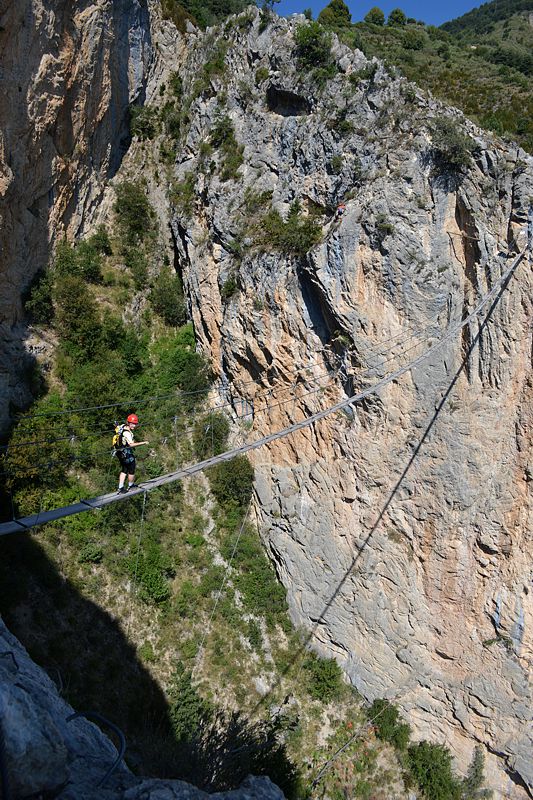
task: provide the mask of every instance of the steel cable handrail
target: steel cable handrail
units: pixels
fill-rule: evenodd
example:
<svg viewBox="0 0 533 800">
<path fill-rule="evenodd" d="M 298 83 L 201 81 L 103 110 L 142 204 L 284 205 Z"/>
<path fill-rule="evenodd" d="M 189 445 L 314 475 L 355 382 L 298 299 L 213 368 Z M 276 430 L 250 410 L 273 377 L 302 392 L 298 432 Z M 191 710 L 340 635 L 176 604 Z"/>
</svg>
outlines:
<svg viewBox="0 0 533 800">
<path fill-rule="evenodd" d="M 138 488 L 123 495 L 114 493 L 80 501 L 75 504 L 0 524 L 0 535 L 27 530 L 34 526 L 59 519 L 91 509 L 97 509 L 187 477 L 273 442 L 312 425 L 333 413 L 337 412 L 370 395 L 375 393 L 419 364 L 438 350 L 469 323 L 474 320 L 489 300 L 495 297 L 499 289 L 503 288 L 524 255 L 525 249 L 516 256 L 511 265 L 495 283 L 489 292 L 482 298 L 468 315 L 456 325 L 451 327 L 443 337 L 417 358 L 358 393 L 281 430 L 231 450 L 192 465 L 145 482 Z"/>
</svg>

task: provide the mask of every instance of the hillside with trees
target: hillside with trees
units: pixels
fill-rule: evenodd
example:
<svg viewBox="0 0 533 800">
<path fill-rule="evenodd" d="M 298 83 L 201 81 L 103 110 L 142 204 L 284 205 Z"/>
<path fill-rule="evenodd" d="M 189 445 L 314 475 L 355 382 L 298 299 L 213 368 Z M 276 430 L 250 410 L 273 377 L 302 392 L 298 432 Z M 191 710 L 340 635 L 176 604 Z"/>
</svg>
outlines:
<svg viewBox="0 0 533 800">
<path fill-rule="evenodd" d="M 372 8 L 361 22 L 351 23 L 348 9 L 342 0 L 333 0 L 318 16 L 318 20 L 324 27 L 337 33 L 344 42 L 363 51 L 369 57 L 376 56 L 437 97 L 459 108 L 477 124 L 507 138 L 515 140 L 529 152 L 533 152 L 533 90 L 530 83 L 533 70 L 533 28 L 529 20 L 529 12 L 533 7 L 531 0 L 517 0 L 504 3 L 489 3 L 439 28 L 408 17 L 400 8 L 394 9 L 387 17 L 379 7 Z"/>
</svg>

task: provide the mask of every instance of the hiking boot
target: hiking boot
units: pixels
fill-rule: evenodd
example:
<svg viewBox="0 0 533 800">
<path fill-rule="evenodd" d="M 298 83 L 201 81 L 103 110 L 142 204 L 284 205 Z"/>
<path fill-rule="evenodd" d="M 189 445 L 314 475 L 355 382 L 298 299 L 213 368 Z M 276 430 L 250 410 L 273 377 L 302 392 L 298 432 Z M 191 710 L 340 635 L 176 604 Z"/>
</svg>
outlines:
<svg viewBox="0 0 533 800">
<path fill-rule="evenodd" d="M 128 490 L 138 488 L 140 488 L 140 485 L 136 483 L 133 483 L 128 485 Z"/>
<path fill-rule="evenodd" d="M 128 491 L 128 487 L 124 486 L 120 488 L 119 488 L 117 493 L 120 494 L 126 494 Z"/>
</svg>

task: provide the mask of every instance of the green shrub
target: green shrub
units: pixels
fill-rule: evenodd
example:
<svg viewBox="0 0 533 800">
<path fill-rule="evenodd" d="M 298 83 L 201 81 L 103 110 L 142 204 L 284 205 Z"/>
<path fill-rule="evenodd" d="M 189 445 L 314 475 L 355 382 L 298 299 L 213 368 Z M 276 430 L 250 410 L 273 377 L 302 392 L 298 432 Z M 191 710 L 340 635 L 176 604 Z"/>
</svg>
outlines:
<svg viewBox="0 0 533 800">
<path fill-rule="evenodd" d="M 130 106 L 130 127 L 131 135 L 137 137 L 141 140 L 149 140 L 154 138 L 158 131 L 158 127 L 157 114 L 156 110 L 148 106 Z"/>
<path fill-rule="evenodd" d="M 93 235 L 91 235 L 87 241 L 88 244 L 101 255 L 108 256 L 112 256 L 112 249 L 110 239 L 105 225 L 101 224 Z"/>
<path fill-rule="evenodd" d="M 150 293 L 150 300 L 155 312 L 162 318 L 167 325 L 178 327 L 185 324 L 186 320 L 186 305 L 181 284 L 179 277 L 168 269 L 161 271 L 155 281 Z"/>
<path fill-rule="evenodd" d="M 209 58 L 205 63 L 203 69 L 203 74 L 206 79 L 210 80 L 214 77 L 223 73 L 226 68 L 225 59 L 230 45 L 228 41 L 220 40 L 216 45 Z"/>
<path fill-rule="evenodd" d="M 451 754 L 445 746 L 422 741 L 408 748 L 408 763 L 410 771 L 417 783 L 424 796 L 428 800 L 460 800 L 460 786 L 452 771 L 451 762 Z"/>
<path fill-rule="evenodd" d="M 311 697 L 324 702 L 328 702 L 339 697 L 342 692 L 343 687 L 342 676 L 342 670 L 334 659 L 321 658 L 314 653 L 310 653 L 306 658 L 303 665 L 308 677 L 308 690 Z"/>
<path fill-rule="evenodd" d="M 223 453 L 227 446 L 227 441 L 230 429 L 229 421 L 225 414 L 221 412 L 212 412 L 197 420 L 194 427 L 193 436 L 193 443 L 196 456 L 200 460 Z"/>
<path fill-rule="evenodd" d="M 99 250 L 92 244 L 92 240 L 90 239 L 85 241 L 81 241 L 75 248 L 75 256 L 77 264 L 77 273 L 90 283 L 97 284 L 102 282 L 102 260 Z"/>
<path fill-rule="evenodd" d="M 461 783 L 461 800 L 485 800 L 493 796 L 492 791 L 482 788 L 484 780 L 484 755 L 483 748 L 479 745 L 474 748 L 473 757 L 466 776 Z"/>
<path fill-rule="evenodd" d="M 432 130 L 433 155 L 437 172 L 460 172 L 468 168 L 472 162 L 472 153 L 475 148 L 474 142 L 458 128 L 457 124 L 452 119 L 441 117 L 435 120 Z"/>
<path fill-rule="evenodd" d="M 101 269 L 102 263 L 99 248 L 92 243 L 93 238 L 80 242 L 74 247 L 69 244 L 65 239 L 57 244 L 54 260 L 54 274 L 60 277 L 71 276 L 77 276 L 91 283 L 100 283 L 102 278 Z"/>
<path fill-rule="evenodd" d="M 230 118 L 226 114 L 218 117 L 211 132 L 210 139 L 210 144 L 214 147 L 220 149 L 223 155 L 221 171 L 221 180 L 237 179 L 238 175 L 238 170 L 243 162 L 243 154 L 244 148 L 238 144 L 235 135 L 233 124 Z"/>
<path fill-rule="evenodd" d="M 221 299 L 226 302 L 238 291 L 238 283 L 235 275 L 231 274 L 225 281 L 222 286 L 220 291 Z"/>
<path fill-rule="evenodd" d="M 79 552 L 78 559 L 80 563 L 97 563 L 101 562 L 103 555 L 102 548 L 97 544 L 93 542 L 88 542 L 83 546 Z"/>
<path fill-rule="evenodd" d="M 331 35 L 317 22 L 308 22 L 297 26 L 294 37 L 297 47 L 297 53 L 299 64 L 301 68 L 307 67 L 313 69 L 318 66 L 325 66 L 331 62 Z"/>
<path fill-rule="evenodd" d="M 382 243 L 386 237 L 392 235 L 394 232 L 394 226 L 386 216 L 382 212 L 376 216 L 375 224 L 377 240 Z"/>
<path fill-rule="evenodd" d="M 222 543 L 221 553 L 228 562 L 233 557 L 233 565 L 238 574 L 233 579 L 235 586 L 240 592 L 243 604 L 250 613 L 262 615 L 269 627 L 279 624 L 284 625 L 287 620 L 287 606 L 285 589 L 278 581 L 274 570 L 264 551 L 259 535 L 251 526 L 245 526 L 236 542 L 236 532 L 226 535 Z"/>
<path fill-rule="evenodd" d="M 181 100 L 183 93 L 183 82 L 181 77 L 178 72 L 173 72 L 170 77 L 169 82 L 169 87 L 172 93 L 177 100 Z"/>
<path fill-rule="evenodd" d="M 140 552 L 132 554 L 129 560 L 129 569 L 133 580 L 137 582 L 139 597 L 146 603 L 160 604 L 169 599 L 171 593 L 168 579 L 174 575 L 174 571 L 170 559 L 162 550 L 159 544 L 151 538 L 147 538 Z"/>
<path fill-rule="evenodd" d="M 194 172 L 190 171 L 182 181 L 178 182 L 174 182 L 170 191 L 170 199 L 175 208 L 188 218 L 192 217 L 195 197 L 195 192 L 196 176 Z"/>
<path fill-rule="evenodd" d="M 342 172 L 343 164 L 343 158 L 340 154 L 336 154 L 338 155 L 333 156 L 330 162 L 331 171 L 335 174 L 339 174 Z"/>
<path fill-rule="evenodd" d="M 229 461 L 221 463 L 209 469 L 208 476 L 212 491 L 218 503 L 224 508 L 242 508 L 246 507 L 251 497 L 253 488 L 254 471 L 249 459 L 244 455 L 236 457 Z"/>
<path fill-rule="evenodd" d="M 419 50 L 423 49 L 426 39 L 424 32 L 410 27 L 409 29 L 405 30 L 402 41 L 402 46 L 408 50 Z"/>
<path fill-rule="evenodd" d="M 181 618 L 193 617 L 197 609 L 200 596 L 200 591 L 198 586 L 189 580 L 184 580 L 181 585 L 177 595 L 173 602 L 173 607 Z"/>
<path fill-rule="evenodd" d="M 249 642 L 253 649 L 257 651 L 261 650 L 263 638 L 262 637 L 261 629 L 255 620 L 251 619 L 248 624 L 247 632 L 246 635 Z"/>
<path fill-rule="evenodd" d="M 169 708 L 169 714 L 175 738 L 180 742 L 190 742 L 197 736 L 201 728 L 208 722 L 212 714 L 212 709 L 209 703 L 202 698 L 193 686 L 191 673 L 187 671 L 182 663 L 179 661 L 168 692 L 170 701 Z"/>
<path fill-rule="evenodd" d="M 210 371 L 206 361 L 202 354 L 196 352 L 194 334 L 192 325 L 188 324 L 179 329 L 176 334 L 170 337 L 162 338 L 154 349 L 155 365 L 155 371 L 157 378 L 158 391 L 165 393 L 169 392 L 173 389 L 178 388 L 185 392 L 196 393 L 182 400 L 191 408 L 203 400 L 208 390 L 211 379 Z"/>
<path fill-rule="evenodd" d="M 131 273 L 136 290 L 140 290 L 144 288 L 148 281 L 148 267 L 146 254 L 140 247 L 132 245 L 127 245 L 123 251 L 124 263 Z"/>
<path fill-rule="evenodd" d="M 407 723 L 403 723 L 399 721 L 399 710 L 392 704 L 384 699 L 376 699 L 372 704 L 368 711 L 368 718 L 372 721 L 375 728 L 377 737 L 388 742 L 399 750 L 405 750 L 408 746 L 411 732 L 410 727 Z"/>
<path fill-rule="evenodd" d="M 161 110 L 161 119 L 164 131 L 167 135 L 177 142 L 180 140 L 183 129 L 188 120 L 188 116 L 185 112 L 178 110 L 173 102 L 166 102 Z"/>
<path fill-rule="evenodd" d="M 184 8 L 184 5 L 176 0 L 162 0 L 161 5 L 163 19 L 171 20 L 179 31 L 182 33 L 186 33 L 187 21 L 194 23 L 197 22 L 192 15 Z"/>
<path fill-rule="evenodd" d="M 256 242 L 264 248 L 302 256 L 322 239 L 322 231 L 320 226 L 311 216 L 301 217 L 299 202 L 294 202 L 291 207 L 285 223 L 277 210 L 272 209 L 264 216 L 256 230 Z"/>
<path fill-rule="evenodd" d="M 259 67 L 255 73 L 255 82 L 256 86 L 258 86 L 269 78 L 270 73 L 268 67 Z"/>
<path fill-rule="evenodd" d="M 25 311 L 30 317 L 33 322 L 42 325 L 48 325 L 52 322 L 54 315 L 54 309 L 52 296 L 53 288 L 53 283 L 50 274 L 44 271 L 39 271 L 34 277 L 26 293 L 26 298 L 24 304 Z"/>
<path fill-rule="evenodd" d="M 156 661 L 156 656 L 152 645 L 150 641 L 146 641 L 138 648 L 138 653 L 141 660 L 148 663 L 152 663 Z"/>
</svg>

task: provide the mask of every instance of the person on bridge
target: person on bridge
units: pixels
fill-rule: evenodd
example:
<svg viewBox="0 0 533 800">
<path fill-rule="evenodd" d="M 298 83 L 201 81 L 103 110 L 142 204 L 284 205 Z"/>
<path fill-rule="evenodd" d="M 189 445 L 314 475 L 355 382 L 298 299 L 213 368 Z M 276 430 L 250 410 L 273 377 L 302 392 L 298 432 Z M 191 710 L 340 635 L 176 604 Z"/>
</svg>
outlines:
<svg viewBox="0 0 533 800">
<path fill-rule="evenodd" d="M 116 440 L 117 447 L 116 452 L 121 465 L 121 471 L 119 477 L 119 482 L 118 493 L 123 494 L 127 493 L 131 488 L 136 488 L 135 478 L 136 462 L 132 448 L 142 445 L 148 445 L 148 441 L 134 442 L 134 432 L 139 422 L 137 415 L 132 413 L 127 418 L 126 422 L 117 429 Z M 128 487 L 125 486 L 126 475 L 128 479 Z"/>
</svg>

